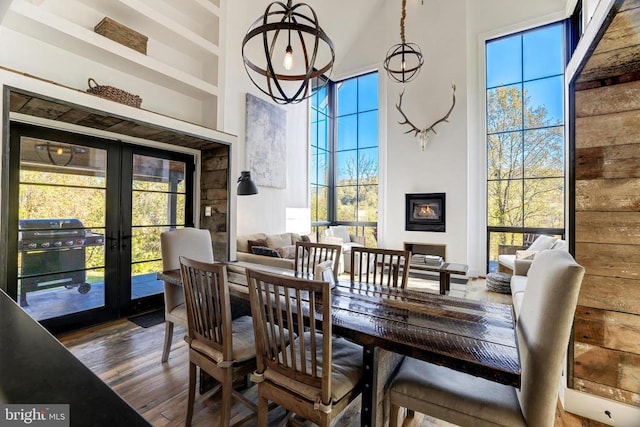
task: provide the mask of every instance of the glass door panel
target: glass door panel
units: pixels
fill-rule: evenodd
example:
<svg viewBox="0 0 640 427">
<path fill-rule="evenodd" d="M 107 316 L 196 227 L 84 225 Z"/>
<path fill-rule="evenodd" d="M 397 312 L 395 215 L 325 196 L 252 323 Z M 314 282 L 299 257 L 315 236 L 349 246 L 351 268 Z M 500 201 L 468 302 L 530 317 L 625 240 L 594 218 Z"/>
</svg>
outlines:
<svg viewBox="0 0 640 427">
<path fill-rule="evenodd" d="M 17 291 L 19 304 L 37 320 L 49 319 L 105 306 L 105 243 L 107 168 L 107 155 L 106 150 L 85 146 L 23 136 L 20 140 L 18 232 L 18 287 Z"/>
<path fill-rule="evenodd" d="M 186 162 L 155 157 L 149 155 L 133 154 L 132 177 L 131 252 L 131 300 L 163 293 L 163 282 L 156 280 L 156 273 L 162 270 L 162 261 L 160 243 L 160 234 L 164 231 L 185 226 L 187 191 L 187 166 Z"/>
</svg>

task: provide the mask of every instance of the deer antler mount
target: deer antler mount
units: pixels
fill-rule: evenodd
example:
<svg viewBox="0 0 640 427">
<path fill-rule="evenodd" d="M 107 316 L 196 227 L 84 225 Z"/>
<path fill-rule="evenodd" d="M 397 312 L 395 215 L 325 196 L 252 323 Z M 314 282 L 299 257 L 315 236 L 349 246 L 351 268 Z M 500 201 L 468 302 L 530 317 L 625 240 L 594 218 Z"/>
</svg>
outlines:
<svg viewBox="0 0 640 427">
<path fill-rule="evenodd" d="M 402 116 L 404 120 L 397 123 L 404 125 L 409 125 L 411 128 L 403 133 L 407 134 L 413 132 L 415 136 L 420 139 L 421 147 L 422 151 L 424 151 L 431 135 L 431 133 L 438 135 L 434 127 L 443 122 L 449 122 L 449 118 L 455 106 L 456 100 L 455 93 L 456 85 L 452 84 L 453 93 L 452 98 L 452 104 L 446 115 L 432 123 L 431 125 L 422 129 L 419 128 L 413 124 L 402 110 L 401 107 L 404 91 L 399 95 L 399 103 L 395 106 Z"/>
</svg>

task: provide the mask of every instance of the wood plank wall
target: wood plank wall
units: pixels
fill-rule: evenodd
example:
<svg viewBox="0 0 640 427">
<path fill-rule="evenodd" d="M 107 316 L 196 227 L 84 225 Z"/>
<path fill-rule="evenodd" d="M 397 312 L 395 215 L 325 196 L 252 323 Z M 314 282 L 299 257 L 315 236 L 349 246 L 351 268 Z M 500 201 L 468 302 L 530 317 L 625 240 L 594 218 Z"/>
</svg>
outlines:
<svg viewBox="0 0 640 427">
<path fill-rule="evenodd" d="M 586 392 L 640 407 L 640 80 L 631 81 L 615 80 L 611 85 L 582 84 L 576 85 L 575 188 L 575 258 L 586 270 L 575 319 L 574 353 L 574 389 Z"/>
</svg>

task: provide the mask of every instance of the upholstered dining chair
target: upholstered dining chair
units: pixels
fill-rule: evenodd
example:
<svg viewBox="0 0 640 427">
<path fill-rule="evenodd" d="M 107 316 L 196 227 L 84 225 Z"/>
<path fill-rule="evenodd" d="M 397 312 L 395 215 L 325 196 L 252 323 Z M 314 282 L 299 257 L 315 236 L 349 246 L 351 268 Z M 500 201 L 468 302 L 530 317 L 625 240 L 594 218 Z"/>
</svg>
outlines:
<svg viewBox="0 0 640 427">
<path fill-rule="evenodd" d="M 403 250 L 386 249 L 366 247 L 353 247 L 351 251 L 351 265 L 350 280 L 366 283 L 376 284 L 384 286 L 406 288 L 408 279 L 409 269 L 409 264 L 411 257 L 411 252 Z"/>
<path fill-rule="evenodd" d="M 204 262 L 213 262 L 214 258 L 210 231 L 206 229 L 188 228 L 164 231 L 160 236 L 163 270 L 176 270 L 180 268 L 179 256 L 184 256 Z M 165 316 L 165 334 L 162 357 L 162 363 L 167 362 L 170 352 L 173 339 L 174 323 L 187 328 L 187 317 L 184 302 L 184 294 L 182 286 L 164 282 Z"/>
<path fill-rule="evenodd" d="M 258 426 L 267 426 L 269 400 L 289 411 L 288 417 L 302 418 L 323 427 L 330 425 L 332 420 L 344 410 L 361 392 L 363 348 L 342 338 L 332 336 L 331 309 L 331 290 L 327 282 L 267 273 L 248 269 L 247 276 L 257 352 L 257 368 L 251 379 L 258 384 Z M 288 335 L 295 338 L 291 344 L 281 338 Z"/>
<path fill-rule="evenodd" d="M 306 273 L 314 273 L 316 266 L 320 263 L 331 260 L 333 263 L 334 280 L 338 280 L 340 258 L 342 249 L 342 246 L 332 244 L 307 242 L 297 241 L 295 249 L 296 253 L 295 262 L 295 271 Z"/>
<path fill-rule="evenodd" d="M 548 250 L 539 253 L 532 263 L 516 329 L 522 373 L 520 390 L 484 379 L 406 357 L 390 386 L 389 395 L 391 406 L 391 427 L 397 427 L 400 406 L 459 425 L 488 426 L 553 426 L 559 385 L 565 356 L 569 341 L 579 291 L 584 271 L 567 251 Z"/>
<path fill-rule="evenodd" d="M 186 425 L 191 425 L 195 395 L 197 366 L 218 381 L 222 394 L 222 407 L 219 426 L 227 427 L 230 425 L 232 399 L 236 399 L 251 409 L 251 413 L 235 424 L 243 423 L 256 415 L 257 409 L 255 404 L 233 389 L 234 382 L 246 378 L 256 367 L 255 360 L 256 350 L 253 331 L 253 322 L 250 316 L 242 316 L 232 321 L 226 266 L 221 263 L 204 263 L 180 256 L 182 282 L 184 287 L 185 301 L 188 320 L 188 334 L 185 339 L 189 345 L 189 389 Z"/>
</svg>

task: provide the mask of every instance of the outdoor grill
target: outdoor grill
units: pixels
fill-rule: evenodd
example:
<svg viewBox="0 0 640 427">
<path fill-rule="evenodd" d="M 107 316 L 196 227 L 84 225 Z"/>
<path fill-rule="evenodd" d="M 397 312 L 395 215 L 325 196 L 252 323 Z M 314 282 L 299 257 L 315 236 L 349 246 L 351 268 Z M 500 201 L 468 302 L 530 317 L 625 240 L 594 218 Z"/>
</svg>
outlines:
<svg viewBox="0 0 640 427">
<path fill-rule="evenodd" d="M 79 292 L 84 294 L 90 291 L 91 285 L 86 282 L 85 247 L 90 246 L 100 246 L 104 244 L 104 234 L 95 233 L 85 228 L 79 219 L 26 219 L 19 221 L 19 235 L 18 249 L 22 253 L 21 262 L 21 279 L 20 306 L 28 305 L 26 298 L 27 292 L 64 286 L 69 289 L 77 287 Z"/>
</svg>

